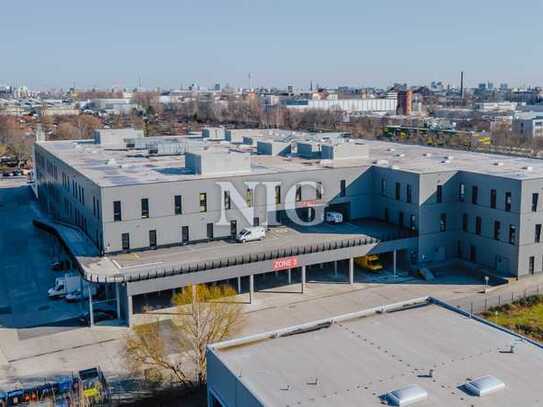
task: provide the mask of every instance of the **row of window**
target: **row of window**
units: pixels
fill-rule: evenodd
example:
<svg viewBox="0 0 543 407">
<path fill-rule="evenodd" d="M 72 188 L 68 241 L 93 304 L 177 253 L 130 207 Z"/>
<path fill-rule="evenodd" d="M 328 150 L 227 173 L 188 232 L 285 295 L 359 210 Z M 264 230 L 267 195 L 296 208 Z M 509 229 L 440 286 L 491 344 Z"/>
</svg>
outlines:
<svg viewBox="0 0 543 407">
<path fill-rule="evenodd" d="M 514 245 L 516 241 L 516 225 L 511 224 L 509 225 L 508 242 Z M 501 222 L 496 220 L 495 222 L 494 220 L 493 237 L 496 241 L 501 239 Z M 474 228 L 475 234 L 480 235 L 482 234 L 482 218 L 479 216 L 475 216 L 475 224 Z M 462 221 L 462 228 L 463 232 L 469 232 L 469 218 L 468 214 L 464 213 Z M 541 231 L 541 225 L 536 225 L 536 239 L 540 239 Z M 539 234 L 538 231 L 537 226 L 539 226 Z"/>
<path fill-rule="evenodd" d="M 410 215 L 409 218 L 409 224 L 405 226 L 405 218 L 403 210 L 398 212 L 398 217 L 397 224 L 401 227 L 409 227 L 410 230 L 415 231 L 416 229 L 416 216 L 414 215 Z M 384 215 L 383 220 L 387 223 L 391 221 L 389 214 L 389 209 L 385 207 L 384 210 Z"/>
<path fill-rule="evenodd" d="M 157 231 L 153 229 L 148 231 L 148 247 L 155 250 L 158 246 Z M 189 226 L 182 226 L 180 232 L 180 237 L 179 244 L 186 244 L 190 242 L 190 235 Z M 128 251 L 131 249 L 130 242 L 130 233 L 121 233 L 121 246 L 123 251 Z M 212 240 L 215 238 L 214 227 L 214 223 L 206 223 L 206 240 Z M 230 235 L 233 237 L 237 236 L 237 221 L 233 219 L 230 223 Z M 253 226 L 259 226 L 260 222 L 259 218 L 255 217 L 253 220 Z"/>
<path fill-rule="evenodd" d="M 405 193 L 405 199 L 407 203 L 412 203 L 412 187 L 410 184 L 406 184 Z M 400 181 L 395 183 L 395 187 L 394 194 L 395 200 L 401 200 L 401 185 Z M 380 190 L 382 196 L 386 195 L 387 187 L 387 181 L 384 177 L 381 180 Z"/>
<path fill-rule="evenodd" d="M 512 192 L 505 192 L 504 197 L 504 207 L 505 211 L 510 212 L 512 208 Z M 478 206 L 479 200 L 479 187 L 473 184 L 471 194 L 471 203 Z M 497 189 L 490 189 L 490 206 L 493 210 L 497 208 Z M 465 186 L 461 183 L 459 186 L 458 197 L 459 201 L 464 202 L 465 198 Z M 538 194 L 533 194 L 532 199 L 532 211 L 537 211 L 537 206 Z M 534 205 L 534 198 L 535 200 L 535 208 Z"/>
<path fill-rule="evenodd" d="M 181 215 L 183 212 L 182 195 L 175 195 L 173 203 L 174 215 Z M 121 201 L 113 201 L 113 213 L 114 221 L 122 221 L 122 206 Z M 149 207 L 149 198 L 142 198 L 140 202 L 141 210 L 141 218 L 149 218 L 150 214 Z M 199 211 L 202 213 L 208 211 L 208 204 L 207 193 L 199 193 Z M 246 191 L 245 200 L 248 207 L 254 207 L 254 190 L 249 187 Z M 232 208 L 232 201 L 230 191 L 224 191 L 224 206 L 227 211 Z M 281 204 L 281 185 L 275 185 L 275 204 Z M 318 200 L 322 199 L 323 193 L 322 184 L 318 181 L 315 193 L 315 199 Z M 295 198 L 297 202 L 302 201 L 302 186 L 298 185 L 296 188 L 296 193 Z M 345 180 L 340 181 L 340 195 L 345 197 Z M 96 213 L 96 208 L 94 208 L 94 212 Z"/>
</svg>

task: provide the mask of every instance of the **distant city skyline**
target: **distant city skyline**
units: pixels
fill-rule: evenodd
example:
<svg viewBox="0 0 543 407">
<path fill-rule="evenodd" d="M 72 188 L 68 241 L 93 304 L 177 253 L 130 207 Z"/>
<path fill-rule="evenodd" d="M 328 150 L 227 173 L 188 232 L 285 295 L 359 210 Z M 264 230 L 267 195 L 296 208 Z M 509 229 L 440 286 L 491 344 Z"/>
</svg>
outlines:
<svg viewBox="0 0 543 407">
<path fill-rule="evenodd" d="M 194 83 L 210 88 L 216 83 L 229 84 L 234 87 L 249 87 L 249 72 L 253 86 L 308 88 L 311 80 L 325 87 L 350 86 L 369 86 L 386 87 L 396 82 L 427 86 L 433 81 L 442 81 L 458 87 L 463 69 L 466 87 L 475 87 L 481 82 L 507 83 L 512 87 L 543 84 L 540 67 L 543 63 L 543 54 L 537 38 L 543 38 L 543 28 L 539 21 L 543 6 L 543 0 L 520 0 L 516 2 L 481 0 L 477 2 L 462 0 L 440 4 L 434 1 L 422 0 L 391 5 L 386 2 L 368 4 L 353 0 L 333 2 L 319 0 L 277 1 L 263 3 L 246 0 L 232 0 L 227 2 L 186 0 L 143 4 L 125 0 L 76 3 L 60 0 L 50 3 L 30 0 L 22 4 L 11 2 L 2 5 L 0 83 L 23 85 L 36 89 L 68 88 L 74 85 L 79 88 L 135 88 L 140 80 L 144 88 L 176 88 Z"/>
</svg>

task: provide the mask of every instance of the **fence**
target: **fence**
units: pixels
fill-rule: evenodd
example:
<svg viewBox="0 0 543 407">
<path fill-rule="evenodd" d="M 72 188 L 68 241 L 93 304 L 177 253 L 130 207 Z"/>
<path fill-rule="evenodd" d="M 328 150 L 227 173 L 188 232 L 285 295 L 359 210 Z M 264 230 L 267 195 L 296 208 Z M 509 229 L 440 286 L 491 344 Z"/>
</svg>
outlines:
<svg viewBox="0 0 543 407">
<path fill-rule="evenodd" d="M 480 314 L 487 311 L 492 308 L 507 304 L 509 304 L 527 297 L 543 295 L 543 287 L 539 285 L 533 287 L 529 287 L 523 290 L 513 291 L 509 293 L 491 294 L 485 295 L 485 297 L 477 300 L 472 298 L 448 301 L 450 304 L 462 309 L 472 314 Z"/>
</svg>

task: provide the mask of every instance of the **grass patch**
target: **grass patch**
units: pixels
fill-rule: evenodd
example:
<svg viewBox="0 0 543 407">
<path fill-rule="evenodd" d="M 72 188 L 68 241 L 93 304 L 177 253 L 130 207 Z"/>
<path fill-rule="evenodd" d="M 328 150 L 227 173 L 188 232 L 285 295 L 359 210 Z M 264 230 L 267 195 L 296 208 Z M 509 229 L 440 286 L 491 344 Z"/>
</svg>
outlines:
<svg viewBox="0 0 543 407">
<path fill-rule="evenodd" d="M 540 342 L 543 342 L 543 296 L 530 296 L 506 305 L 491 308 L 486 312 L 482 313 L 483 318 L 523 335 Z"/>
</svg>

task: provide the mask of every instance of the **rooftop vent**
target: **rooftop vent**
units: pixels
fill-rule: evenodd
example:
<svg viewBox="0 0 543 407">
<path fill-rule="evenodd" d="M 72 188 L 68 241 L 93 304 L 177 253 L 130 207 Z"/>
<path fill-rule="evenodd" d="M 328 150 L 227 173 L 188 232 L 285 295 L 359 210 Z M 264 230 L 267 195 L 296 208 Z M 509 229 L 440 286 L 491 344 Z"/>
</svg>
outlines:
<svg viewBox="0 0 543 407">
<path fill-rule="evenodd" d="M 396 150 L 394 148 L 388 148 L 388 150 L 386 151 L 393 152 Z"/>
<path fill-rule="evenodd" d="M 443 164 L 449 164 L 450 162 L 450 160 L 446 159 L 440 162 Z"/>
<path fill-rule="evenodd" d="M 448 155 L 444 157 L 446 160 L 450 160 L 449 161 L 454 159 L 454 156 L 450 155 Z"/>
<path fill-rule="evenodd" d="M 405 157 L 405 154 L 403 153 L 399 153 L 394 156 L 398 157 Z"/>
<path fill-rule="evenodd" d="M 502 381 L 491 375 L 487 375 L 475 379 L 465 383 L 464 388 L 470 393 L 477 396 L 482 397 L 495 392 L 503 390 L 505 388 L 505 384 Z"/>
<path fill-rule="evenodd" d="M 423 156 L 426 157 L 430 157 L 433 155 L 430 153 L 424 153 Z"/>
<path fill-rule="evenodd" d="M 499 166 L 500 167 L 504 165 L 504 163 L 502 162 L 495 162 L 494 164 L 495 166 Z"/>
<path fill-rule="evenodd" d="M 389 165 L 389 162 L 387 160 L 377 160 L 372 163 L 375 165 L 385 166 Z"/>
<path fill-rule="evenodd" d="M 399 406 L 401 407 L 411 405 L 424 400 L 428 399 L 428 392 L 418 385 L 410 385 L 390 392 L 385 396 L 390 405 Z"/>
<path fill-rule="evenodd" d="M 522 167 L 522 169 L 528 171 L 532 171 L 533 169 L 533 167 L 531 166 L 526 166 Z"/>
</svg>

